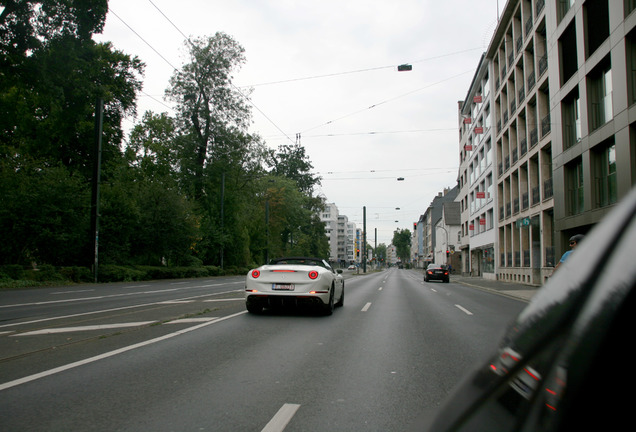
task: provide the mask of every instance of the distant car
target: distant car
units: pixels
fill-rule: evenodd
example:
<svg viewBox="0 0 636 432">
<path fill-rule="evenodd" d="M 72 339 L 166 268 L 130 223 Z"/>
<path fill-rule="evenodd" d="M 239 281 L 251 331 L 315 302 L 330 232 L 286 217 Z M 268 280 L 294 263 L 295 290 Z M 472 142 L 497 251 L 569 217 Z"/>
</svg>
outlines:
<svg viewBox="0 0 636 432">
<path fill-rule="evenodd" d="M 440 280 L 446 283 L 450 282 L 449 281 L 449 271 L 445 266 L 437 264 L 429 264 L 425 272 L 424 277 L 424 281 L 428 282 L 431 280 Z"/>
<path fill-rule="evenodd" d="M 329 263 L 319 258 L 305 257 L 286 257 L 273 260 L 268 264 L 252 270 L 246 275 L 245 292 L 246 309 L 251 313 L 261 313 L 264 308 L 272 308 L 278 306 L 295 306 L 310 305 L 319 307 L 327 315 L 332 315 L 335 306 L 342 306 L 344 302 L 344 280 L 342 274 L 342 270 L 334 271 Z"/>
<path fill-rule="evenodd" d="M 355 270 L 356 268 L 356 266 L 354 265 L 350 265 L 348 268 L 348 270 Z"/>
<path fill-rule="evenodd" d="M 597 415 L 602 416 L 602 428 L 608 430 L 623 430 L 632 420 L 633 399 L 629 395 L 636 383 L 628 347 L 633 339 L 634 319 L 636 312 L 636 267 L 633 262 L 636 251 L 636 188 L 588 234 L 510 326 L 498 349 L 460 383 L 439 410 L 425 412 L 409 431 L 534 431 L 559 432 L 589 430 Z"/>
</svg>

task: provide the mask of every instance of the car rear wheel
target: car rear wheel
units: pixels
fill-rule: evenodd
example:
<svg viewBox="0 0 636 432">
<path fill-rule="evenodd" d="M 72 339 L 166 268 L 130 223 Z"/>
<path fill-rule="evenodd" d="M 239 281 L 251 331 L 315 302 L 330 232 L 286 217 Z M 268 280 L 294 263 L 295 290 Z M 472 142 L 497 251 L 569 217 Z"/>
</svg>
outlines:
<svg viewBox="0 0 636 432">
<path fill-rule="evenodd" d="M 255 304 L 254 303 L 246 302 L 246 309 L 247 309 L 249 313 L 255 314 L 259 314 L 262 313 L 263 309 L 263 307 Z"/>
<path fill-rule="evenodd" d="M 344 303 L 345 292 L 344 289 L 344 284 L 343 282 L 342 289 L 342 290 L 340 298 L 338 302 L 337 302 L 335 306 L 342 307 Z"/>
<path fill-rule="evenodd" d="M 324 304 L 324 309 L 323 311 L 325 315 L 332 315 L 334 310 L 334 303 L 335 289 L 333 285 L 330 291 L 329 301 L 325 306 Z"/>
</svg>

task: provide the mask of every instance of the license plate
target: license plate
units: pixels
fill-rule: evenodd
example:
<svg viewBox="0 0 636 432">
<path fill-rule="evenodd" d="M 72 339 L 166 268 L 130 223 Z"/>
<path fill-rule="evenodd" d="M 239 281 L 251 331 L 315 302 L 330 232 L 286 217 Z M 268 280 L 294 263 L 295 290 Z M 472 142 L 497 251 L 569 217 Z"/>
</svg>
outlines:
<svg viewBox="0 0 636 432">
<path fill-rule="evenodd" d="M 293 291 L 295 288 L 296 287 L 292 284 L 272 284 L 272 289 L 274 290 L 289 291 Z"/>
</svg>

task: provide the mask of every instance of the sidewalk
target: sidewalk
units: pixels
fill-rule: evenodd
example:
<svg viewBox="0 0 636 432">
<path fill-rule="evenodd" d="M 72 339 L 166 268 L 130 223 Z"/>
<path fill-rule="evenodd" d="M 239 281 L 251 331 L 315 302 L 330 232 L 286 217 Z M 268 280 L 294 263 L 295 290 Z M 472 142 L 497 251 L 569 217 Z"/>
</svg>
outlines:
<svg viewBox="0 0 636 432">
<path fill-rule="evenodd" d="M 498 293 L 504 295 L 526 301 L 530 301 L 541 287 L 517 283 L 485 279 L 478 277 L 451 275 L 451 281 L 465 285 L 489 291 L 493 291 Z"/>
</svg>

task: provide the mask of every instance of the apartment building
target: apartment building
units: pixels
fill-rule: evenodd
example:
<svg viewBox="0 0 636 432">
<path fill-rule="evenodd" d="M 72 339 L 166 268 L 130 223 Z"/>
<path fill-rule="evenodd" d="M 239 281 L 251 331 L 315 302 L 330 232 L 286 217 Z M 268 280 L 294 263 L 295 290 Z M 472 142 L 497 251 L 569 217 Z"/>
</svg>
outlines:
<svg viewBox="0 0 636 432">
<path fill-rule="evenodd" d="M 540 285 L 551 274 L 571 235 L 589 231 L 636 183 L 636 13 L 636 0 L 508 0 L 485 56 L 481 60 L 465 101 L 460 104 L 460 187 L 462 271 L 500 279 Z M 475 272 L 476 263 L 482 266 Z"/>
<path fill-rule="evenodd" d="M 442 242 L 438 242 L 438 229 L 441 236 L 444 236 L 444 242 L 447 244 L 445 231 L 451 230 L 444 221 L 440 225 L 440 221 L 444 216 L 443 204 L 456 201 L 459 191 L 459 186 L 451 188 L 445 188 L 443 192 L 438 193 L 424 213 L 414 225 L 414 235 L 412 239 L 412 246 L 414 242 L 418 248 L 412 250 L 412 265 L 417 268 L 425 268 L 432 262 L 446 264 L 446 257 L 436 257 L 436 249 L 440 249 Z M 458 225 L 460 219 L 454 215 L 449 217 L 453 224 Z"/>
<path fill-rule="evenodd" d="M 492 123 L 495 106 L 494 92 L 492 88 L 490 63 L 484 54 L 480 61 L 468 92 L 464 101 L 459 102 L 460 166 L 458 177 L 458 197 L 460 217 L 459 242 L 459 260 L 454 266 L 461 274 L 479 276 L 490 279 L 496 279 L 495 264 L 495 256 L 497 233 L 495 222 L 496 204 L 495 182 L 496 176 L 496 161 L 494 153 L 494 146 L 496 135 Z"/>
<path fill-rule="evenodd" d="M 554 237 L 554 203 L 552 158 L 553 138 L 549 97 L 551 85 L 549 80 L 548 27 L 546 0 L 510 0 L 506 5 L 486 55 L 490 62 L 493 84 L 495 138 L 497 213 L 497 234 L 496 273 L 498 279 L 539 285 L 552 273 L 555 260 Z M 547 0 L 549 4 L 560 0 Z"/>
<path fill-rule="evenodd" d="M 330 250 L 329 262 L 337 262 L 338 252 L 338 220 L 339 212 L 337 206 L 333 203 L 326 203 L 324 208 L 320 216 L 320 220 L 325 224 L 325 233 L 328 239 Z"/>
<path fill-rule="evenodd" d="M 359 247 L 358 231 L 355 223 L 349 221 L 347 216 L 339 214 L 339 210 L 335 203 L 326 203 L 325 207 L 320 215 L 320 219 L 325 225 L 325 233 L 328 239 L 330 250 L 329 261 L 334 265 L 344 266 L 345 264 L 349 264 L 359 260 L 356 252 Z"/>
</svg>

